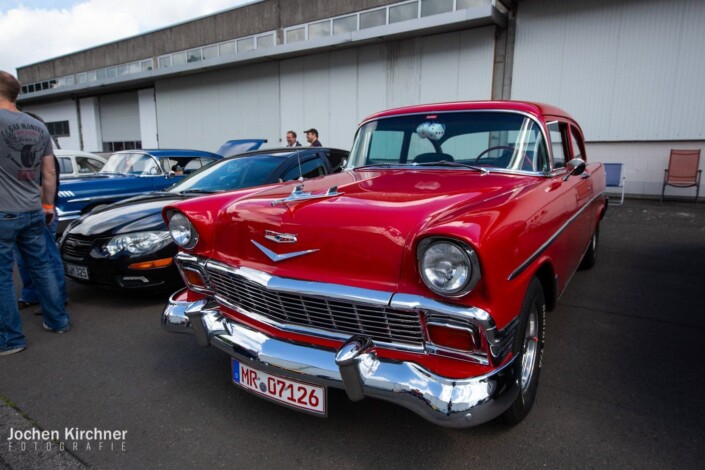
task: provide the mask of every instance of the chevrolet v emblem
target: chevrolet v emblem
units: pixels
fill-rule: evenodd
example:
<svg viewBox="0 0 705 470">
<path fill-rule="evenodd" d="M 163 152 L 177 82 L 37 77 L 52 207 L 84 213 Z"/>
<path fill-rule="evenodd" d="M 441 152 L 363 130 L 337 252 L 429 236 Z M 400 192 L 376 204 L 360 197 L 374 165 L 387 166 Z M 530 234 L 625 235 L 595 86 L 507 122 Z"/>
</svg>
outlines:
<svg viewBox="0 0 705 470">
<path fill-rule="evenodd" d="M 265 238 L 271 241 L 278 243 L 297 243 L 297 235 L 295 234 L 280 233 L 269 230 L 265 230 Z"/>
<path fill-rule="evenodd" d="M 278 254 L 255 241 L 251 239 L 251 242 L 267 256 L 272 262 L 277 262 L 289 259 L 311 253 L 318 251 L 318 249 L 313 249 L 283 254 Z"/>
</svg>

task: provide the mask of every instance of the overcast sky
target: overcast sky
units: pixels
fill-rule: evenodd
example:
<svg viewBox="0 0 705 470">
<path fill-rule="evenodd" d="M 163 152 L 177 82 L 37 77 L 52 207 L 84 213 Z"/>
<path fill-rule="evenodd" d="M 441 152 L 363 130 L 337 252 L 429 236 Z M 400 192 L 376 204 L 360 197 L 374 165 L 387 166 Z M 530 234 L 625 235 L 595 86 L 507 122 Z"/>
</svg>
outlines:
<svg viewBox="0 0 705 470">
<path fill-rule="evenodd" d="M 248 3 L 257 0 L 0 0 L 0 69 L 17 75 L 16 68 L 156 29 Z"/>
</svg>

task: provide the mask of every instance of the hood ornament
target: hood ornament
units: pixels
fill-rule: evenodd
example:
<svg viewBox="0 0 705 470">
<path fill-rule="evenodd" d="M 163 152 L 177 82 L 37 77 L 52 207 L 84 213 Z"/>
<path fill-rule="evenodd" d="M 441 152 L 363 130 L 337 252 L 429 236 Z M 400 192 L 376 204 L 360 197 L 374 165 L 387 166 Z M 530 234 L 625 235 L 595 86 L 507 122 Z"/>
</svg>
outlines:
<svg viewBox="0 0 705 470">
<path fill-rule="evenodd" d="M 300 184 L 295 186 L 290 195 L 285 198 L 272 201 L 270 205 L 274 206 L 288 202 L 302 201 L 304 200 L 321 199 L 336 196 L 343 194 L 337 191 L 337 186 L 332 186 L 323 194 L 313 194 L 310 192 L 303 192 L 304 184 Z"/>
<path fill-rule="evenodd" d="M 278 262 L 319 251 L 318 249 L 312 249 L 282 254 L 278 254 L 255 241 L 251 240 L 252 243 L 267 256 L 270 260 L 274 262 Z"/>
</svg>

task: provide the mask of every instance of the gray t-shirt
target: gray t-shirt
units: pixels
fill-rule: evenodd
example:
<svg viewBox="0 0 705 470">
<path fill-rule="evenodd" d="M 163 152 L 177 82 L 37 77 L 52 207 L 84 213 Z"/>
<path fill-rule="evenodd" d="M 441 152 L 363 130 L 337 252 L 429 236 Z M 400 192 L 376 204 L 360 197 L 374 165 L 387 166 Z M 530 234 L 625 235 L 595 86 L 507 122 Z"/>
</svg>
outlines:
<svg viewBox="0 0 705 470">
<path fill-rule="evenodd" d="M 39 121 L 24 113 L 0 109 L 0 211 L 13 212 L 26 212 L 42 209 L 40 190 L 41 160 L 44 156 L 53 154 L 53 150 L 50 135 L 45 125 Z"/>
</svg>

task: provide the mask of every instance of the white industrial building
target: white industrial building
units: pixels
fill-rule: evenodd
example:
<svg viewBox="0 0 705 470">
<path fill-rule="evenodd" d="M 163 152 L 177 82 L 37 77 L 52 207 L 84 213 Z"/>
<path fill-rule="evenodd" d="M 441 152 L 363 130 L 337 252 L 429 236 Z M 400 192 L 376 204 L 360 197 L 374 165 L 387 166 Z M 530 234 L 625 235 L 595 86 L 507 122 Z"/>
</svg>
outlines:
<svg viewBox="0 0 705 470">
<path fill-rule="evenodd" d="M 43 116 L 62 147 L 98 152 L 127 148 L 178 147 L 215 151 L 226 139 L 267 138 L 269 147 L 282 145 L 286 130 L 295 129 L 302 141 L 305 128 L 316 127 L 324 145 L 349 149 L 357 124 L 370 113 L 393 107 L 438 101 L 512 99 L 546 102 L 564 108 L 581 123 L 587 140 L 589 160 L 624 163 L 628 195 L 651 197 L 660 194 L 670 149 L 705 149 L 705 55 L 700 51 L 705 41 L 705 3 L 701 0 L 336 0 L 259 0 L 238 8 L 17 69 L 23 88 L 18 105 Z M 667 194 L 692 197 L 696 190 L 667 188 Z"/>
</svg>

